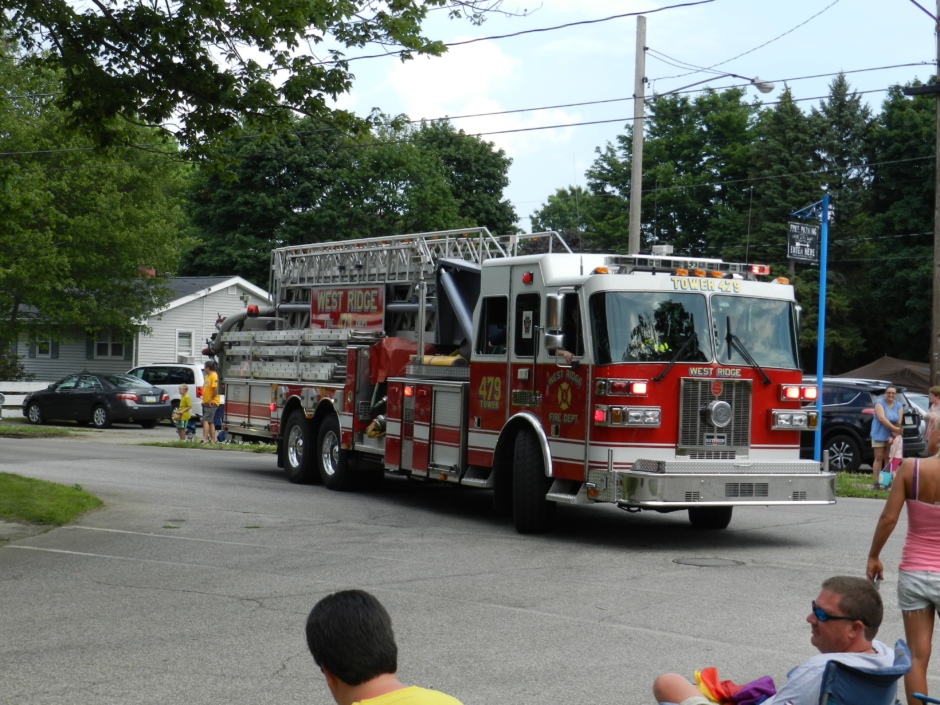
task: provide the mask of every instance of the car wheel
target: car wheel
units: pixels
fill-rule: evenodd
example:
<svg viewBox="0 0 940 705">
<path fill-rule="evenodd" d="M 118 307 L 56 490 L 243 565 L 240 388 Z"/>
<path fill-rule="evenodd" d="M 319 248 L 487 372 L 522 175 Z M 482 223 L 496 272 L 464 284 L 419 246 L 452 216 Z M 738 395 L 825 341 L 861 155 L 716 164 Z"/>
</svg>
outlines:
<svg viewBox="0 0 940 705">
<path fill-rule="evenodd" d="M 284 470 L 290 482 L 299 484 L 310 483 L 319 479 L 315 458 L 315 447 L 311 440 L 310 424 L 302 411 L 296 410 L 288 418 L 285 429 L 284 444 Z M 234 438 L 241 440 L 240 436 L 232 436 Z"/>
<path fill-rule="evenodd" d="M 351 489 L 352 477 L 346 462 L 346 458 L 340 444 L 340 430 L 338 418 L 332 414 L 322 420 L 319 427 L 316 448 L 317 469 L 323 482 L 330 490 L 345 491 Z"/>
<path fill-rule="evenodd" d="M 101 429 L 108 428 L 111 424 L 110 416 L 106 408 L 100 405 L 94 408 L 92 412 L 92 423 L 96 428 Z"/>
<path fill-rule="evenodd" d="M 859 442 L 850 435 L 838 434 L 829 439 L 825 447 L 829 455 L 829 467 L 837 472 L 857 473 L 861 464 L 861 448 Z"/>
<path fill-rule="evenodd" d="M 688 514 L 690 522 L 695 529 L 714 530 L 725 529 L 730 523 L 733 511 L 733 507 L 693 507 L 688 510 Z"/>
<path fill-rule="evenodd" d="M 139 422 L 142 428 L 146 429 L 150 429 L 155 428 L 157 424 L 157 420 L 147 420 L 145 421 L 141 421 Z"/>
<path fill-rule="evenodd" d="M 37 402 L 33 402 L 28 406 L 27 413 L 27 417 L 30 423 L 35 424 L 40 424 L 44 421 L 40 407 Z"/>
<path fill-rule="evenodd" d="M 512 478 L 513 490 L 512 496 L 514 525 L 519 533 L 543 533 L 550 529 L 556 506 L 554 502 L 545 499 L 552 480 L 545 476 L 542 452 L 534 431 L 529 428 L 522 428 L 515 437 Z"/>
</svg>

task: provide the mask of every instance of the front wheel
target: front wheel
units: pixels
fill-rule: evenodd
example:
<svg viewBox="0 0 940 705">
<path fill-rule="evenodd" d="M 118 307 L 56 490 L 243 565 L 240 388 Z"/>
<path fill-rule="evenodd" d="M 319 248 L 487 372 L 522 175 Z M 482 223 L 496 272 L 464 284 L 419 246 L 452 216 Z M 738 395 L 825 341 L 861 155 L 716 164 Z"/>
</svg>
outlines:
<svg viewBox="0 0 940 705">
<path fill-rule="evenodd" d="M 30 423 L 40 425 L 44 421 L 40 406 L 35 402 L 31 402 L 27 410 L 27 417 Z"/>
<path fill-rule="evenodd" d="M 544 499 L 551 485 L 551 479 L 545 476 L 542 451 L 534 431 L 529 428 L 522 428 L 515 438 L 512 478 L 512 494 L 513 516 L 516 529 L 520 533 L 542 533 L 551 529 L 551 521 L 555 512 L 555 503 Z"/>
<path fill-rule="evenodd" d="M 316 448 L 317 468 L 322 481 L 330 490 L 345 491 L 351 489 L 352 479 L 341 444 L 340 427 L 337 417 L 331 414 L 322 421 L 319 427 Z"/>
<path fill-rule="evenodd" d="M 690 508 L 688 511 L 689 519 L 692 526 L 698 529 L 715 530 L 725 529 L 730 523 L 733 511 L 733 507 L 702 507 Z"/>
<path fill-rule="evenodd" d="M 111 423 L 109 414 L 106 408 L 99 405 L 94 408 L 92 414 L 92 424 L 99 429 L 104 429 L 110 427 Z"/>
<path fill-rule="evenodd" d="M 309 424 L 304 413 L 297 409 L 289 416 L 285 430 L 283 455 L 284 459 L 284 469 L 289 480 L 294 483 L 301 484 L 311 483 L 318 479 L 316 467 L 314 461 L 315 449 L 310 437 L 311 433 Z"/>
<path fill-rule="evenodd" d="M 861 466 L 861 447 L 856 439 L 846 434 L 838 434 L 829 439 L 825 447 L 828 451 L 830 468 L 838 472 L 856 473 Z"/>
</svg>

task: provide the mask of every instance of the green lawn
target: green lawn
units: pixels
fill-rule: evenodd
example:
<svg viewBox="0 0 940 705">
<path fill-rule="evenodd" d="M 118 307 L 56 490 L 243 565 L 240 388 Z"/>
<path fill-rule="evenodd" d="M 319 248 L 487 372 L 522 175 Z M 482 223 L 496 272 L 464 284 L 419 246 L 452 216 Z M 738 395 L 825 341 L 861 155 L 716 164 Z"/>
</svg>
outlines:
<svg viewBox="0 0 940 705">
<path fill-rule="evenodd" d="M 888 490 L 872 490 L 872 475 L 870 471 L 862 474 L 837 473 L 836 482 L 836 497 L 853 497 L 887 499 L 889 492 Z"/>
<path fill-rule="evenodd" d="M 36 438 L 65 437 L 73 435 L 73 429 L 42 426 L 36 426 L 21 424 L 22 423 L 11 424 L 4 421 L 0 426 L 0 437 L 15 438 Z"/>
<path fill-rule="evenodd" d="M 71 521 L 81 514 L 102 504 L 101 500 L 83 491 L 79 485 L 68 487 L 58 484 L 7 473 L 0 473 L 0 518 L 15 521 L 49 524 L 60 526 Z"/>
</svg>

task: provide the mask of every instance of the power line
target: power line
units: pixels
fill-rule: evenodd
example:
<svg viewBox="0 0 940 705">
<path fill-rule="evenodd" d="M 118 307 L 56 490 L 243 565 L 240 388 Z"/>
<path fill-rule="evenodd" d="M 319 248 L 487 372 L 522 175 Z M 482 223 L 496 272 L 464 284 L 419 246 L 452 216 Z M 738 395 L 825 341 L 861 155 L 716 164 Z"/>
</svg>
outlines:
<svg viewBox="0 0 940 705">
<path fill-rule="evenodd" d="M 641 12 L 624 13 L 594 20 L 587 20 L 568 23 L 556 26 L 521 31 L 513 33 L 476 38 L 457 42 L 443 43 L 443 46 L 451 47 L 466 45 L 483 41 L 487 41 L 518 37 L 523 35 L 553 31 L 583 25 L 590 25 L 628 17 L 652 14 L 668 10 L 694 6 L 713 2 L 716 0 L 698 0 L 694 2 L 690 2 L 672 5 Z M 330 61 L 319 62 L 315 65 L 329 65 L 367 59 L 383 58 L 396 56 L 412 51 L 408 49 L 374 55 L 365 55 Z"/>
<path fill-rule="evenodd" d="M 699 70 L 677 75 L 658 78 L 649 80 L 664 80 L 691 75 L 702 72 L 727 63 L 751 53 L 772 43 L 793 32 L 811 21 L 825 12 L 841 0 L 835 0 L 821 10 L 793 28 L 764 43 L 724 61 L 712 65 L 706 68 L 699 67 Z"/>
</svg>

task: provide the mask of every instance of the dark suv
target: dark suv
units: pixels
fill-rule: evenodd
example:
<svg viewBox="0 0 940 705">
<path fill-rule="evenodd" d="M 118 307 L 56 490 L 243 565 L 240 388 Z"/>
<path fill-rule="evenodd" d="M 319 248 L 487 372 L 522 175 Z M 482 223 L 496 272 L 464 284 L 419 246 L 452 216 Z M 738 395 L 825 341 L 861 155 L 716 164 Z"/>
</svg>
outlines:
<svg viewBox="0 0 940 705">
<path fill-rule="evenodd" d="M 897 402 L 903 406 L 903 439 L 905 456 L 921 456 L 926 450 L 926 442 L 920 430 L 921 412 L 904 395 L 904 388 L 887 381 L 828 377 L 823 380 L 822 450 L 829 452 L 830 471 L 858 472 L 862 463 L 870 465 L 874 458 L 870 437 L 875 402 L 882 397 L 887 387 L 894 387 L 898 390 Z M 815 436 L 814 432 L 802 432 L 801 437 L 801 458 L 813 458 Z M 815 377 L 804 377 L 804 383 L 815 383 Z"/>
</svg>

